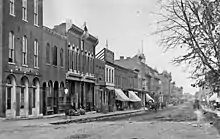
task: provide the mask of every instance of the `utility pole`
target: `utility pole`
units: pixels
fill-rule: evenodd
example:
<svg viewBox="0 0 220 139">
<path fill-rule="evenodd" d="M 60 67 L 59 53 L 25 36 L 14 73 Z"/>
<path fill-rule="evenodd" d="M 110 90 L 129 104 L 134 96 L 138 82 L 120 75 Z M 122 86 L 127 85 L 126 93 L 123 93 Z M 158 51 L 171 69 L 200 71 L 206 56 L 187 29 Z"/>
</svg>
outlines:
<svg viewBox="0 0 220 139">
<path fill-rule="evenodd" d="M 106 49 L 108 49 L 108 40 L 106 38 Z"/>
</svg>

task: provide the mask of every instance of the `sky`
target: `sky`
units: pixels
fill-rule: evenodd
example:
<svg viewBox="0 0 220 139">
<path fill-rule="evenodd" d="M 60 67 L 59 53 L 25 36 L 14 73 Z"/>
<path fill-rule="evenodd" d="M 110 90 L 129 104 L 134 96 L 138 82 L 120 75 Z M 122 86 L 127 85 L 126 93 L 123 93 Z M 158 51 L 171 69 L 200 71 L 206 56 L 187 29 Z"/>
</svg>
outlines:
<svg viewBox="0 0 220 139">
<path fill-rule="evenodd" d="M 181 54 L 183 50 L 172 50 L 168 52 L 164 53 L 162 48 L 159 44 L 159 37 L 155 35 L 148 35 L 157 29 L 156 21 L 158 21 L 158 17 L 154 13 L 159 11 L 158 4 L 156 4 L 156 0 L 61 0 L 44 0 L 44 25 L 51 28 L 54 26 L 66 21 L 66 19 L 71 19 L 73 24 L 82 27 L 83 23 L 86 22 L 90 34 L 99 38 L 99 43 L 96 47 L 97 52 L 106 46 L 106 40 L 108 40 L 108 48 L 115 53 L 115 59 L 119 59 L 120 56 L 129 57 L 136 55 L 141 48 L 143 39 L 143 52 L 146 57 L 146 63 L 150 66 L 157 69 L 160 72 L 166 70 L 172 73 L 173 81 L 175 81 L 177 86 L 183 86 L 185 92 L 194 94 L 197 90 L 197 89 L 191 87 L 192 81 L 188 79 L 189 75 L 190 75 L 184 66 L 174 66 L 171 62 L 172 58 Z"/>
</svg>

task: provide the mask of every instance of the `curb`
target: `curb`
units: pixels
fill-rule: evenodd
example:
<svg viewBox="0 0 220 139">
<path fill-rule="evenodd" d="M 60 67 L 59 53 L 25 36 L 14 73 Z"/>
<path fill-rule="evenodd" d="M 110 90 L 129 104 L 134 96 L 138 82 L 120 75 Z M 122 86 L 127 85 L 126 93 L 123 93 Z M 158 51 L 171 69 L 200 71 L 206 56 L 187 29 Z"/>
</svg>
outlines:
<svg viewBox="0 0 220 139">
<path fill-rule="evenodd" d="M 49 124 L 56 125 L 64 124 L 77 123 L 92 122 L 92 121 L 103 120 L 105 119 L 118 117 L 129 116 L 139 114 L 146 112 L 145 110 L 141 110 L 139 111 L 124 113 L 115 114 L 105 115 L 90 117 L 75 119 L 71 119 L 65 120 L 54 122 L 49 123 Z"/>
</svg>

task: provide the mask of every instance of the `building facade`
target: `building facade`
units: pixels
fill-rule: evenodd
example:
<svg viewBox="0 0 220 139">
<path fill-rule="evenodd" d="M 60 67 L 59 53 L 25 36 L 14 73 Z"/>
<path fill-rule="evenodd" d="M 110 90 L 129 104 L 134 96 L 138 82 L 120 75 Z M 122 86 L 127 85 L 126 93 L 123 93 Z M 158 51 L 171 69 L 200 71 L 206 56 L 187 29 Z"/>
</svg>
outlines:
<svg viewBox="0 0 220 139">
<path fill-rule="evenodd" d="M 95 72 L 94 70 L 96 79 L 95 86 L 95 105 L 99 112 L 100 111 L 102 110 L 102 106 L 107 104 L 105 97 L 104 90 L 105 92 L 105 62 L 102 60 L 95 58 L 95 68 L 94 66 Z"/>
<path fill-rule="evenodd" d="M 116 60 L 115 61 L 116 64 L 137 72 L 138 74 L 137 73 L 138 79 L 137 77 L 138 88 L 133 91 L 139 92 L 138 93 L 138 97 L 141 98 L 142 102 L 142 106 L 145 106 L 146 94 L 146 93 L 150 93 L 151 79 L 152 76 L 150 71 L 148 67 L 145 62 L 146 62 L 144 54 L 138 54 L 131 58 L 129 58 L 131 57 L 125 58 L 122 56 L 121 55 L 120 59 Z"/>
<path fill-rule="evenodd" d="M 171 93 L 171 85 L 172 77 L 171 73 L 166 72 L 168 71 L 163 71 L 163 72 L 159 74 L 159 75 L 161 82 L 161 86 L 160 91 L 163 95 L 164 102 L 167 102 L 168 104 Z"/>
<path fill-rule="evenodd" d="M 134 92 L 138 93 L 136 91 L 136 90 L 138 87 L 138 73 L 130 69 L 127 69 L 123 67 L 116 64 L 114 65 L 115 69 L 115 88 L 118 89 L 122 90 L 125 95 L 126 95 L 129 100 L 128 102 L 126 99 L 122 100 L 123 99 L 119 100 L 122 101 L 117 103 L 121 103 L 122 107 L 128 108 L 135 107 L 135 106 L 131 104 L 134 104 L 136 102 L 141 102 L 141 100 Z M 118 93 L 116 90 L 116 94 Z M 119 110 L 118 106 L 117 109 L 118 110 Z M 135 96 L 134 98 L 132 97 Z M 120 95 L 119 93 L 118 95 Z M 117 98 L 116 99 L 117 101 Z"/>
<path fill-rule="evenodd" d="M 42 115 L 42 112 L 40 104 L 40 99 L 42 96 L 42 92 L 40 91 L 41 79 L 40 71 L 39 71 L 41 63 L 41 57 L 40 59 L 42 44 L 42 35 L 43 13 L 42 0 L 22 0 L 18 1 L 14 0 L 8 1 L 4 0 L 0 2 L 0 29 L 0 61 L 0 93 L 1 91 L 0 100 L 0 117 L 13 118 L 36 116 Z"/>
<path fill-rule="evenodd" d="M 66 63 L 66 59 L 65 55 L 67 48 L 67 37 L 63 35 L 61 35 L 51 29 L 47 28 L 48 27 L 43 27 L 43 34 L 42 61 L 42 65 L 40 71 L 42 72 L 40 72 L 42 76 L 42 87 L 43 95 L 42 100 L 41 102 L 43 111 L 43 115 L 48 115 L 62 113 L 64 112 L 64 104 L 67 100 L 66 96 L 64 92 L 66 76 L 66 69 L 65 71 Z"/>
<path fill-rule="evenodd" d="M 95 82 L 94 69 L 95 48 L 98 43 L 98 39 L 90 34 L 89 33 L 87 37 L 83 37 L 85 30 L 82 29 L 78 27 L 73 24 L 71 26 L 68 30 L 66 30 L 67 26 L 66 22 L 61 24 L 54 27 L 54 30 L 61 34 L 64 34 L 67 38 L 67 50 L 65 54 L 66 56 L 66 65 L 67 63 L 66 70 L 66 85 L 69 91 L 68 92 L 69 99 L 70 105 L 72 105 L 77 108 L 82 108 L 88 110 L 86 111 L 90 111 L 94 109 L 95 102 L 94 93 Z"/>
</svg>

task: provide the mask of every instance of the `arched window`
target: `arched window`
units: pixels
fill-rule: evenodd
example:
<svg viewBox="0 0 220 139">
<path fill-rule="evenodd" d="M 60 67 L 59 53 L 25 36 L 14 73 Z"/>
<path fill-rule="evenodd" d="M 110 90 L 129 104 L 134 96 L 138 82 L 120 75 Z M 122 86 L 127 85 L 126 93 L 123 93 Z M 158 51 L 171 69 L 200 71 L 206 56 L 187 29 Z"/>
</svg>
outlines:
<svg viewBox="0 0 220 139">
<path fill-rule="evenodd" d="M 53 48 L 53 65 L 57 66 L 57 47 L 55 45 Z"/>
<path fill-rule="evenodd" d="M 60 66 L 63 67 L 63 49 L 61 47 L 60 54 Z"/>
<path fill-rule="evenodd" d="M 46 45 L 46 63 L 50 64 L 50 44 L 48 42 Z"/>
</svg>

